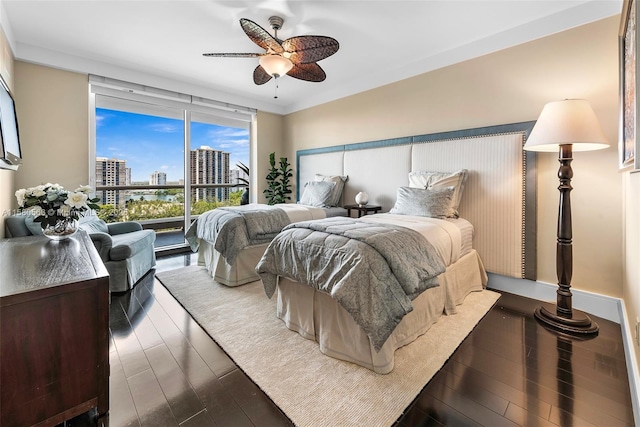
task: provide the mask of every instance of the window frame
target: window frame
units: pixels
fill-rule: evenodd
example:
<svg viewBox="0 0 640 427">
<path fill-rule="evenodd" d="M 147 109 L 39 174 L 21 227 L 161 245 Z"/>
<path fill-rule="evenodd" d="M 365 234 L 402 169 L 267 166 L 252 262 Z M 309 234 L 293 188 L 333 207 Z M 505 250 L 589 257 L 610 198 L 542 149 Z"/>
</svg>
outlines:
<svg viewBox="0 0 640 427">
<path fill-rule="evenodd" d="M 201 97 L 122 81 L 99 76 L 89 75 L 89 148 L 88 152 L 89 184 L 92 188 L 96 188 L 96 179 L 95 172 L 96 164 L 97 142 L 96 107 L 183 120 L 184 133 L 183 137 L 184 169 L 184 231 L 191 223 L 191 198 L 185 196 L 191 193 L 190 161 L 191 141 L 191 117 L 193 112 L 200 122 L 221 126 L 225 126 L 246 129 L 249 136 L 249 164 L 251 164 L 255 149 L 254 134 L 257 109 L 236 105 Z M 172 110 L 176 112 L 176 116 L 160 114 Z M 212 117 L 209 122 L 198 119 Z M 136 102 L 135 109 L 131 104 Z M 254 201 L 251 193 L 250 201 Z"/>
</svg>

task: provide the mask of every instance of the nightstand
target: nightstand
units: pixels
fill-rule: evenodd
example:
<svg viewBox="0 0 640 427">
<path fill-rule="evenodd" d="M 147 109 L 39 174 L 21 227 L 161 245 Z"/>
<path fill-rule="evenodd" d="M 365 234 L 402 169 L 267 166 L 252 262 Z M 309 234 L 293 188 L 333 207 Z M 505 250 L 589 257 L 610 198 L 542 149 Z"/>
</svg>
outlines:
<svg viewBox="0 0 640 427">
<path fill-rule="evenodd" d="M 351 217 L 351 210 L 357 210 L 358 214 L 358 218 L 369 213 L 375 214 L 381 210 L 381 206 L 375 205 L 362 205 L 362 206 L 355 204 L 349 205 L 344 205 L 344 208 L 347 209 L 348 216 Z"/>
</svg>

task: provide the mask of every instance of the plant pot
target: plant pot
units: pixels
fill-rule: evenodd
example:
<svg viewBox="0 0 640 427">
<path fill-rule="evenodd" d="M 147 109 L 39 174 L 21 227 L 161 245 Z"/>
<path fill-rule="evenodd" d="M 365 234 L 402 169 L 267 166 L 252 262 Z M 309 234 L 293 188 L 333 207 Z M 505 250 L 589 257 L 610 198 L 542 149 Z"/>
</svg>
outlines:
<svg viewBox="0 0 640 427">
<path fill-rule="evenodd" d="M 78 228 L 78 222 L 74 219 L 64 219 L 56 222 L 54 226 L 49 225 L 43 230 L 43 234 L 48 238 L 52 240 L 57 241 L 67 240 L 77 232 Z"/>
</svg>

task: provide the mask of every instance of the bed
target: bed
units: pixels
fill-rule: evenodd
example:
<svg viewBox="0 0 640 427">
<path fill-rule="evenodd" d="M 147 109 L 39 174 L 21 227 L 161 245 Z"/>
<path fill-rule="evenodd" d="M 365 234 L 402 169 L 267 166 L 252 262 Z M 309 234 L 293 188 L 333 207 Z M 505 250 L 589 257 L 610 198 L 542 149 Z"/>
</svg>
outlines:
<svg viewBox="0 0 640 427">
<path fill-rule="evenodd" d="M 315 253 L 319 239 L 331 239 L 336 236 L 316 229 L 324 224 L 334 227 L 335 221 L 314 221 L 312 233 L 307 236 L 308 242 L 295 235 L 295 231 L 306 230 L 307 223 L 297 223 L 297 227 L 285 228 L 268 247 L 257 268 L 260 273 L 267 295 L 277 295 L 277 315 L 288 327 L 306 338 L 318 341 L 320 349 L 326 355 L 358 364 L 384 375 L 393 369 L 393 356 L 396 349 L 411 342 L 426 331 L 443 314 L 453 314 L 469 292 L 482 290 L 486 284 L 487 277 L 478 254 L 471 246 L 473 227 L 464 219 L 447 220 L 392 214 L 380 214 L 357 219 L 342 219 L 338 221 L 352 230 L 365 223 L 372 225 L 378 237 L 384 241 L 397 240 L 396 245 L 389 251 L 398 253 L 402 259 L 419 251 L 398 238 L 396 226 L 406 227 L 414 231 L 427 242 L 443 262 L 438 266 L 437 287 L 422 279 L 424 289 L 415 290 L 410 285 L 406 301 L 398 302 L 399 285 L 389 292 L 391 273 L 365 257 L 366 252 L 359 244 L 352 244 L 359 253 L 354 262 L 350 254 L 343 258 L 339 255 L 349 252 L 348 245 L 335 242 L 323 246 L 339 245 L 335 248 Z M 416 257 L 416 267 L 424 259 Z M 410 248 L 408 252 L 401 251 L 400 247 Z M 358 242 L 367 247 L 371 242 Z M 384 233 L 397 236 L 388 238 Z"/>
<path fill-rule="evenodd" d="M 413 137 L 400 141 L 365 143 L 339 147 L 332 151 L 298 153 L 299 180 L 305 178 L 305 170 L 328 159 L 343 166 L 342 173 L 349 173 L 352 192 L 366 190 L 374 203 L 392 213 L 364 217 L 345 225 L 344 229 L 363 227 L 362 223 L 406 228 L 416 232 L 438 252 L 445 266 L 433 270 L 439 286 L 426 286 L 418 292 L 410 291 L 400 297 L 410 300 L 410 307 L 399 315 L 392 311 L 395 323 L 390 327 L 377 325 L 376 321 L 363 320 L 359 312 L 382 311 L 380 303 L 369 301 L 370 290 L 363 294 L 344 292 L 343 287 L 357 287 L 363 276 L 339 265 L 332 264 L 335 251 L 344 243 L 334 243 L 333 231 L 325 234 L 332 226 L 330 219 L 289 225 L 271 242 L 257 267 L 267 294 L 277 297 L 277 315 L 286 326 L 306 338 L 318 341 L 320 351 L 329 356 L 358 364 L 383 375 L 393 370 L 395 350 L 414 341 L 443 315 L 452 315 L 470 292 L 483 290 L 487 283 L 486 271 L 528 279 L 535 273 L 535 234 L 531 233 L 535 210 L 527 206 L 535 197 L 534 157 L 529 157 L 521 150 L 532 123 Z M 446 215 L 413 215 L 412 198 L 417 190 L 429 190 L 429 174 L 453 175 L 463 170 L 468 170 L 468 179 L 459 195 L 457 219 Z M 412 256 L 416 251 L 412 250 L 396 249 L 400 258 Z M 305 239 L 314 234 L 320 235 L 320 241 L 307 244 Z M 426 233 L 424 227 L 440 231 Z M 323 247 L 321 254 L 316 251 L 315 246 Z M 395 274 L 395 265 L 388 268 Z"/>
<path fill-rule="evenodd" d="M 301 221 L 346 215 L 347 211 L 341 207 L 342 194 L 347 177 L 316 174 L 307 185 L 299 204 L 279 204 L 272 206 L 260 204 L 251 204 L 240 206 L 218 208 L 204 213 L 192 223 L 185 235 L 193 251 L 198 251 L 198 264 L 205 266 L 214 280 L 227 286 L 239 286 L 259 279 L 255 269 L 256 265 L 270 241 L 285 225 Z"/>
</svg>

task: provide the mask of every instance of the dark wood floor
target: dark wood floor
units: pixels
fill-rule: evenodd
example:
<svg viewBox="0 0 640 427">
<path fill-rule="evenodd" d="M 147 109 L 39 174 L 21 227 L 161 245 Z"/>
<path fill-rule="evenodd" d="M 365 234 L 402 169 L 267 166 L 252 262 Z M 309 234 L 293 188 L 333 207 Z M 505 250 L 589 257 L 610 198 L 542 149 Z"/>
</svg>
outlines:
<svg viewBox="0 0 640 427">
<path fill-rule="evenodd" d="M 504 293 L 497 304 L 479 324 L 396 423 L 397 427 L 414 426 L 598 426 L 609 427 L 634 425 L 620 325 L 594 317 L 600 326 L 599 337 L 584 341 L 563 338 L 539 325 L 531 314 L 537 305 L 536 301 Z M 97 421 L 91 413 L 67 422 L 67 426 L 103 425 L 118 426 L 286 426 L 292 423 L 271 401 L 225 354 L 150 273 L 129 293 L 112 296 L 110 322 L 112 338 L 110 348 L 110 411 L 108 417 Z M 194 262 L 194 256 L 174 256 L 159 259 L 158 270 L 178 268 Z"/>
</svg>

